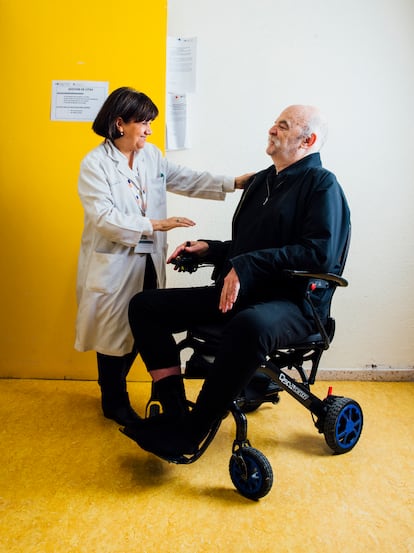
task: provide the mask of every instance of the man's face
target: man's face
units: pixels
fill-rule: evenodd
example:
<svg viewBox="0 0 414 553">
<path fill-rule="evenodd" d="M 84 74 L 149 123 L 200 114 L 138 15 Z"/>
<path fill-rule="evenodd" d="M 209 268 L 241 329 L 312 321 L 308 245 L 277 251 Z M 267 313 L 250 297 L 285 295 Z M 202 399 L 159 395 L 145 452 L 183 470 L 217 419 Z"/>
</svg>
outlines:
<svg viewBox="0 0 414 553">
<path fill-rule="evenodd" d="M 300 115 L 295 108 L 288 108 L 283 111 L 269 130 L 268 143 L 266 153 L 271 157 L 276 155 L 288 160 L 295 159 L 303 139 L 303 120 L 301 120 Z"/>
</svg>

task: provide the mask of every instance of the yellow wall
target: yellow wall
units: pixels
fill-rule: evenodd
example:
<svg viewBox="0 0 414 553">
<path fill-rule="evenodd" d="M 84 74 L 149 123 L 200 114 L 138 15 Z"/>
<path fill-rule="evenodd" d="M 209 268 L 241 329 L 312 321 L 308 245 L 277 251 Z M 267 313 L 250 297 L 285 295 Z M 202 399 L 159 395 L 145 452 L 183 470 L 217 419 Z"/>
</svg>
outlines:
<svg viewBox="0 0 414 553">
<path fill-rule="evenodd" d="M 50 121 L 51 80 L 109 81 L 109 91 L 126 84 L 146 92 L 159 107 L 161 114 L 153 125 L 153 140 L 162 150 L 164 146 L 165 52 L 167 9 L 166 0 L 125 0 L 119 3 L 106 0 L 75 0 L 61 4 L 51 0 L 25 1 L 1 0 L 0 43 L 2 55 L 2 85 L 0 92 L 3 119 L 0 148 L 1 155 L 0 172 L 2 261 L 0 275 L 0 289 L 2 293 L 0 329 L 0 376 L 54 378 L 96 378 L 95 353 L 78 353 L 73 349 L 76 306 L 75 281 L 78 249 L 82 227 L 83 213 L 77 194 L 77 180 L 80 161 L 101 139 L 91 131 L 91 122 L 62 122 Z M 141 364 L 132 374 L 136 378 L 147 378 Z"/>
</svg>

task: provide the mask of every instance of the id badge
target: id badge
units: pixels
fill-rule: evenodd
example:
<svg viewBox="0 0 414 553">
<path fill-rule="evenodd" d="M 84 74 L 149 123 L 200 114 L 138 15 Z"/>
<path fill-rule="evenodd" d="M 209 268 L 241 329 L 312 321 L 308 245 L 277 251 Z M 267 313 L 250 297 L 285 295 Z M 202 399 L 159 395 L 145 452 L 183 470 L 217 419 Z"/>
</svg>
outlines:
<svg viewBox="0 0 414 553">
<path fill-rule="evenodd" d="M 141 253 L 139 254 L 148 253 L 153 253 L 154 251 L 153 249 L 154 243 L 153 239 L 150 238 L 143 234 L 138 244 L 134 249 L 135 253 Z"/>
</svg>

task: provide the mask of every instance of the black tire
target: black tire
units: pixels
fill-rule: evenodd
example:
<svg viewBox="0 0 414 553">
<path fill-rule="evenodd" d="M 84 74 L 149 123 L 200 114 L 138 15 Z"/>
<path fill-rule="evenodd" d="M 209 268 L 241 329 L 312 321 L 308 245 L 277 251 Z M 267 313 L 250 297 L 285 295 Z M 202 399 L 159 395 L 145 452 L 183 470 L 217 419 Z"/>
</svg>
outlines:
<svg viewBox="0 0 414 553">
<path fill-rule="evenodd" d="M 362 410 L 358 403 L 351 399 L 343 397 L 337 397 L 332 400 L 327 412 L 323 428 L 326 443 L 335 453 L 340 454 L 350 451 L 356 444 L 360 437 L 363 425 L 363 415 Z"/>
<path fill-rule="evenodd" d="M 249 499 L 256 500 L 268 494 L 273 484 L 273 473 L 271 465 L 265 455 L 256 449 L 251 447 L 243 447 L 236 451 L 230 459 L 229 468 L 230 476 L 233 483 L 237 490 L 244 496 Z"/>
</svg>

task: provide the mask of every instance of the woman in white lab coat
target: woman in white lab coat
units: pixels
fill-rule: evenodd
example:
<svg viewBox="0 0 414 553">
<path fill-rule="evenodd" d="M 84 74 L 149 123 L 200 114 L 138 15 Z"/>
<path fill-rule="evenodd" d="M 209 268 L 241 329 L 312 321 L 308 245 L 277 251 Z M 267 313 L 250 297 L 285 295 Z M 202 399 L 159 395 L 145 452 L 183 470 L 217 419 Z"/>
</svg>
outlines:
<svg viewBox="0 0 414 553">
<path fill-rule="evenodd" d="M 78 306 L 75 348 L 80 351 L 97 351 L 98 376 L 102 397 L 103 415 L 125 426 L 139 418 L 130 404 L 126 386 L 126 377 L 137 354 L 128 322 L 128 307 L 130 299 L 144 288 L 165 287 L 166 231 L 179 227 L 190 227 L 195 223 L 184 216 L 167 217 L 166 202 L 166 191 L 202 198 L 224 199 L 226 193 L 243 186 L 247 176 L 234 178 L 193 171 L 166 161 L 158 148 L 145 142 L 151 131 L 151 123 L 159 113 L 149 96 L 127 87 L 122 87 L 112 92 L 105 101 L 92 126 L 94 132 L 106 139 L 86 156 L 81 163 L 78 189 L 84 212 L 84 224 L 78 264 L 77 293 Z M 176 389 L 177 405 L 163 405 L 164 410 L 181 410 L 182 380 L 178 378 L 169 382 L 170 391 L 167 395 L 171 398 L 171 387 Z"/>
</svg>

